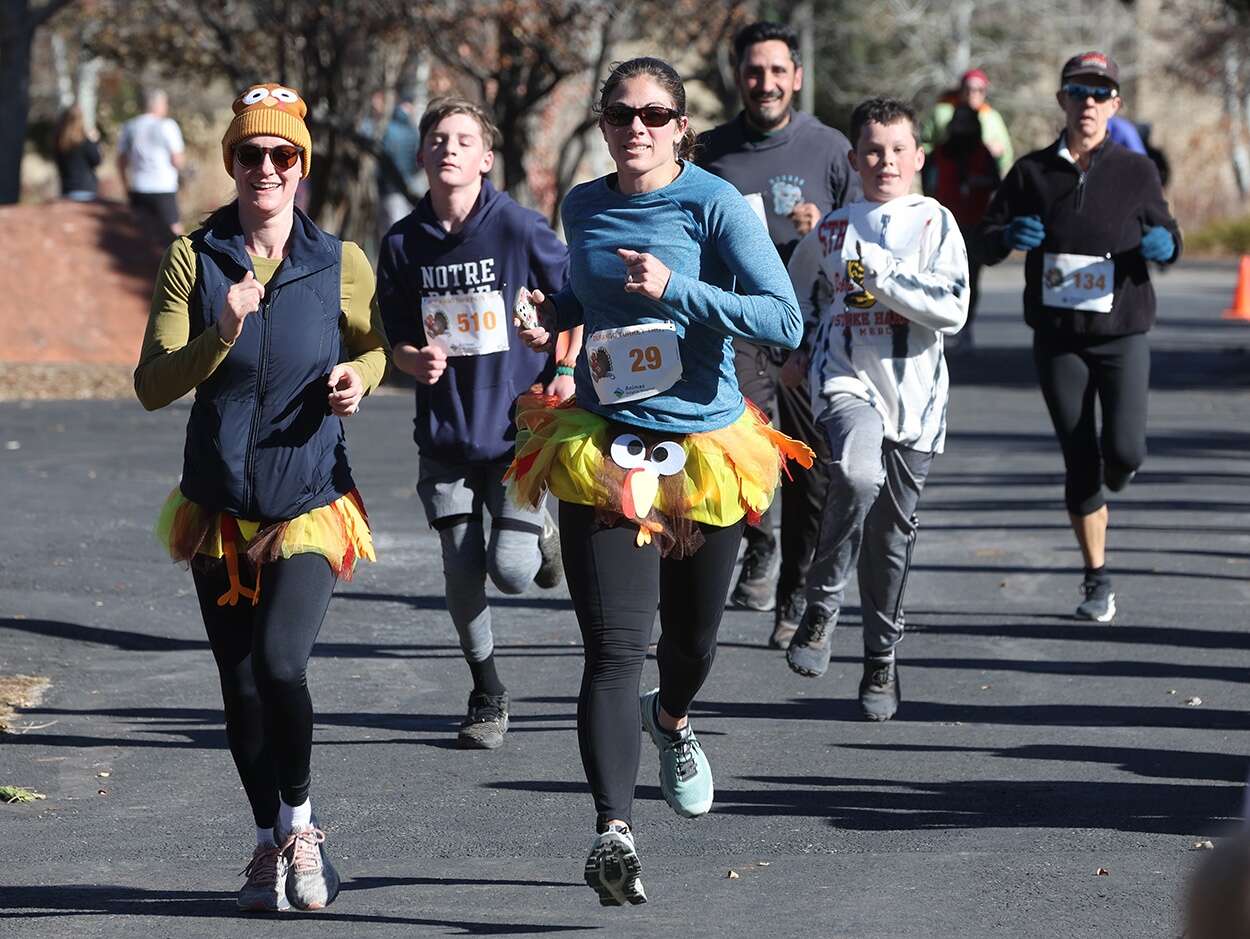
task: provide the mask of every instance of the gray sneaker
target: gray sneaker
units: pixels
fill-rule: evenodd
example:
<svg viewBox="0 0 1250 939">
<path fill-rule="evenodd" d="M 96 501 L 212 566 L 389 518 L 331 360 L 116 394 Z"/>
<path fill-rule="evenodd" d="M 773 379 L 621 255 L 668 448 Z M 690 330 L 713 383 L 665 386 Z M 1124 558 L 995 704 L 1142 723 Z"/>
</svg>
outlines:
<svg viewBox="0 0 1250 939">
<path fill-rule="evenodd" d="M 238 908 L 245 911 L 268 912 L 290 910 L 290 904 L 286 892 L 289 862 L 282 849 L 273 844 L 257 845 L 249 863 L 242 872 L 248 878 L 238 896 Z"/>
<path fill-rule="evenodd" d="M 805 588 L 800 587 L 792 591 L 778 607 L 775 616 L 774 627 L 769 639 L 769 647 L 782 650 L 788 649 L 800 623 L 806 607 L 806 597 Z"/>
<path fill-rule="evenodd" d="M 645 903 L 647 899 L 640 877 L 641 867 L 630 828 L 621 824 L 612 824 L 602 833 L 597 835 L 585 864 L 584 874 L 587 884 L 596 891 L 602 906 L 619 906 L 627 903 L 635 905 Z"/>
<path fill-rule="evenodd" d="M 775 540 L 770 547 L 766 542 L 750 542 L 744 554 L 739 578 L 730 596 L 730 605 L 736 608 L 767 612 L 773 611 L 776 604 L 775 592 L 780 563 L 779 552 Z"/>
<path fill-rule="evenodd" d="M 461 724 L 456 745 L 461 749 L 494 749 L 501 746 L 509 723 L 509 700 L 507 691 L 500 695 L 489 695 L 479 692 L 472 692 L 469 698 L 466 717 Z"/>
<path fill-rule="evenodd" d="M 550 511 L 544 510 L 543 531 L 539 539 L 539 548 L 542 560 L 539 568 L 533 579 L 536 585 L 544 589 L 552 589 L 560 584 L 563 574 L 560 535 Z"/>
<path fill-rule="evenodd" d="M 290 867 L 286 882 L 286 895 L 292 905 L 301 910 L 320 910 L 333 902 L 340 888 L 340 877 L 330 861 L 324 846 L 325 833 L 313 824 L 293 830 L 285 840 L 282 850 L 290 857 Z"/>
<path fill-rule="evenodd" d="M 1104 623 L 1111 622 L 1116 612 L 1115 597 L 1109 578 L 1100 580 L 1084 580 L 1080 588 L 1085 598 L 1076 609 L 1075 614 L 1077 618 Z"/>
<path fill-rule="evenodd" d="M 827 612 L 819 608 L 809 606 L 804 612 L 800 624 L 787 649 L 787 661 L 792 671 L 807 677 L 820 677 L 826 672 L 830 661 L 832 633 L 836 624 L 837 614 Z"/>
<path fill-rule="evenodd" d="M 859 688 L 859 699 L 862 713 L 866 720 L 877 722 L 890 720 L 895 714 L 901 701 L 900 686 L 894 654 L 877 655 L 865 652 L 863 675 Z"/>
</svg>

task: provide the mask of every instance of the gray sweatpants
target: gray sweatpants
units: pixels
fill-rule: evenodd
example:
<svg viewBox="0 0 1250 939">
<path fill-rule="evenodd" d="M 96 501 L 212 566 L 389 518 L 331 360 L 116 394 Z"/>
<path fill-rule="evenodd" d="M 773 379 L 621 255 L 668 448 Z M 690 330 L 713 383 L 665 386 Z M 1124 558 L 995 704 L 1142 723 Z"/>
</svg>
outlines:
<svg viewBox="0 0 1250 939">
<path fill-rule="evenodd" d="M 904 634 L 902 601 L 918 525 L 914 513 L 935 454 L 903 447 L 885 440 L 882 418 L 869 403 L 851 394 L 834 395 L 816 419 L 828 442 L 831 461 L 817 550 L 808 578 L 807 597 L 809 609 L 822 609 L 836 620 L 852 571 L 858 570 L 865 648 L 874 654 L 889 653 Z"/>
<path fill-rule="evenodd" d="M 467 661 L 482 662 L 494 652 L 490 611 L 485 591 L 487 575 L 503 594 L 520 594 L 533 579 L 542 561 L 538 546 L 546 511 L 520 507 L 507 495 L 503 475 L 510 461 L 451 465 L 421 456 L 416 490 L 423 504 L 429 524 L 440 534 L 445 582 L 446 603 Z M 492 521 L 488 543 L 484 532 L 483 507 L 490 513 Z"/>
</svg>

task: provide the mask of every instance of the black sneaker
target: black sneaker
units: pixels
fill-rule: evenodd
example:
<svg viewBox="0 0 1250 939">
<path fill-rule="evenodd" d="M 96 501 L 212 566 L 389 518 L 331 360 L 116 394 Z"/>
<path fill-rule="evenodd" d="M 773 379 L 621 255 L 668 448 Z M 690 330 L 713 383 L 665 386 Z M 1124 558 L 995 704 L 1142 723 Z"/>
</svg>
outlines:
<svg viewBox="0 0 1250 939">
<path fill-rule="evenodd" d="M 882 655 L 865 653 L 863 676 L 859 688 L 859 698 L 862 714 L 867 720 L 878 722 L 891 719 L 897 711 L 901 698 L 896 662 L 893 653 Z"/>
<path fill-rule="evenodd" d="M 457 743 L 459 749 L 495 749 L 502 745 L 504 735 L 508 729 L 509 717 L 508 709 L 509 701 L 507 691 L 497 696 L 474 691 L 469 697 L 467 714 L 460 727 Z"/>
<path fill-rule="evenodd" d="M 765 612 L 774 610 L 776 603 L 775 595 L 780 559 L 775 540 L 750 542 L 744 554 L 739 578 L 730 596 L 730 605 L 736 608 Z"/>
<path fill-rule="evenodd" d="M 1085 579 L 1080 588 L 1085 598 L 1078 606 L 1075 612 L 1077 618 L 1104 623 L 1111 622 L 1116 612 L 1115 597 L 1109 578 L 1095 580 Z"/>
<path fill-rule="evenodd" d="M 773 630 L 768 643 L 771 648 L 783 650 L 788 649 L 806 608 L 806 591 L 803 587 L 792 590 L 776 610 Z"/>
<path fill-rule="evenodd" d="M 809 606 L 804 612 L 799 625 L 787 649 L 787 661 L 792 671 L 807 677 L 820 677 L 827 671 L 831 655 L 831 640 L 837 618 L 836 613 L 829 613 L 821 609 Z"/>
<path fill-rule="evenodd" d="M 539 539 L 539 548 L 542 559 L 541 564 L 533 579 L 536 585 L 544 589 L 550 589 L 559 585 L 563 576 L 561 546 L 559 532 L 549 511 L 544 511 L 543 532 Z"/>
</svg>

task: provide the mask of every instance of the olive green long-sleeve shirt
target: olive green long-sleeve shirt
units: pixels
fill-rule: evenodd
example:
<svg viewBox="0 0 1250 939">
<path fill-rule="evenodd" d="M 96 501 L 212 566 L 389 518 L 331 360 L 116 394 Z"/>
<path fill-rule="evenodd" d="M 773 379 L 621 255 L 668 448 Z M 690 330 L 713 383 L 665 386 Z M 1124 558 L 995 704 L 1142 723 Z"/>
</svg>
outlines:
<svg viewBox="0 0 1250 939">
<path fill-rule="evenodd" d="M 139 362 L 133 376 L 137 396 L 145 408 L 152 411 L 176 400 L 210 377 L 233 347 L 222 340 L 216 329 L 208 329 L 190 340 L 190 300 L 196 277 L 196 257 L 188 237 L 180 237 L 172 243 L 164 258 L 158 276 Z M 354 242 L 343 242 L 341 272 L 341 329 L 346 347 L 353 358 L 348 363 L 359 373 L 368 394 L 380 383 L 385 370 L 387 349 L 383 331 L 373 318 L 371 309 L 375 286 L 374 274 L 362 250 Z M 266 285 L 281 264 L 281 259 L 252 258 L 256 279 Z"/>
</svg>

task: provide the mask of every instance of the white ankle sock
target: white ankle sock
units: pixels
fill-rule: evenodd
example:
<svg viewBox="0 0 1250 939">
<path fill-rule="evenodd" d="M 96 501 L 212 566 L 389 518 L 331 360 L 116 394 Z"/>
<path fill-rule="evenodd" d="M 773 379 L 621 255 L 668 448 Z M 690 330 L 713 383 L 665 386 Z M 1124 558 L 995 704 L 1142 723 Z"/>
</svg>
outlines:
<svg viewBox="0 0 1250 939">
<path fill-rule="evenodd" d="M 292 807 L 280 800 L 279 825 L 280 829 L 286 832 L 311 824 L 311 801 L 306 799 L 301 805 Z"/>
<path fill-rule="evenodd" d="M 274 831 L 273 827 L 265 828 L 256 827 L 256 841 L 258 846 L 265 845 L 276 846 L 274 835 Z"/>
</svg>

